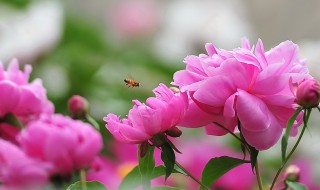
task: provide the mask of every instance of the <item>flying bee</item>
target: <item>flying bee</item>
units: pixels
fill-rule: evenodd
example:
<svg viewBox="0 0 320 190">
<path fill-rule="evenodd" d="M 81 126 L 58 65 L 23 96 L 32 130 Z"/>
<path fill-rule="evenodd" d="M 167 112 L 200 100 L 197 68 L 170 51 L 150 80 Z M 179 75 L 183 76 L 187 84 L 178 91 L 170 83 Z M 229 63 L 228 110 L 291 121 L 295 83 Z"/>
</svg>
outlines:
<svg viewBox="0 0 320 190">
<path fill-rule="evenodd" d="M 125 84 L 129 87 L 128 88 L 132 87 L 130 88 L 139 87 L 141 86 L 141 85 L 139 81 L 135 80 L 130 77 L 126 79 L 124 79 Z"/>
</svg>

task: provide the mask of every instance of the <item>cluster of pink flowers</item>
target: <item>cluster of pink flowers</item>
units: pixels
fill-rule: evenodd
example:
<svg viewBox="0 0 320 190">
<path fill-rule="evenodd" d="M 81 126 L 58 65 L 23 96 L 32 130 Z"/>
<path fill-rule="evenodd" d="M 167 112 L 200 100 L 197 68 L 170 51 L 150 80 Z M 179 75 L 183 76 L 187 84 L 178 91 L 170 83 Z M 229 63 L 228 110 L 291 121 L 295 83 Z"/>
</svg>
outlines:
<svg viewBox="0 0 320 190">
<path fill-rule="evenodd" d="M 102 139 L 99 133 L 91 126 L 79 120 L 74 120 L 66 116 L 55 114 L 53 104 L 47 99 L 45 90 L 40 79 L 36 79 L 31 83 L 28 82 L 31 70 L 31 66 L 27 65 L 24 71 L 20 71 L 18 61 L 14 60 L 10 63 L 7 71 L 4 70 L 2 64 L 0 64 L 0 185 L 0 189 L 6 190 L 11 189 L 19 190 L 22 189 L 41 189 L 43 185 L 49 183 L 51 178 L 55 176 L 67 177 L 77 170 L 88 167 L 102 148 Z"/>
</svg>

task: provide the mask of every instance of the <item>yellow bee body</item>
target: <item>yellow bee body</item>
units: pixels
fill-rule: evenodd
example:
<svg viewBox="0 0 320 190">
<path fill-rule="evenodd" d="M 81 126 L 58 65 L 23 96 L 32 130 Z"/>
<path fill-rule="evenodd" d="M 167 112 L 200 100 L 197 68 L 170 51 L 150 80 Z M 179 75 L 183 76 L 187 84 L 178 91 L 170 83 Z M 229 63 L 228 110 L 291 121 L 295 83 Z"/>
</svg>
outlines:
<svg viewBox="0 0 320 190">
<path fill-rule="evenodd" d="M 128 88 L 140 87 L 140 85 L 139 81 L 133 79 L 127 78 L 129 79 L 124 79 L 125 84 L 129 87 Z"/>
</svg>

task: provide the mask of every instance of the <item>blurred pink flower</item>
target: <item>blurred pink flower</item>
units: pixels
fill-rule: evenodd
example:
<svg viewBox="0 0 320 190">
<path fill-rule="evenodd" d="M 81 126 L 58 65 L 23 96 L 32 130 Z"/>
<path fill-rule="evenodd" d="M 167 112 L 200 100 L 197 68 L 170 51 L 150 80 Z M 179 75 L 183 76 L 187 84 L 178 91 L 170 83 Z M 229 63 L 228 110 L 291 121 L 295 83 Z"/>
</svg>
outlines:
<svg viewBox="0 0 320 190">
<path fill-rule="evenodd" d="M 303 107 L 308 108 L 318 107 L 320 100 L 320 84 L 317 80 L 313 79 L 307 79 L 299 84 L 297 88 L 296 95 L 296 103 Z"/>
<path fill-rule="evenodd" d="M 188 102 L 186 93 L 178 93 L 174 94 L 170 89 L 163 84 L 161 84 L 157 87 L 153 91 L 157 97 L 149 97 L 146 102 L 148 105 L 143 104 L 136 100 L 133 101 L 134 105 L 132 109 L 130 110 L 128 115 L 128 119 L 124 119 L 120 120 L 119 117 L 113 114 L 109 114 L 103 120 L 107 122 L 106 127 L 117 140 L 126 143 L 141 143 L 150 139 L 155 135 L 164 132 L 171 127 L 175 127 L 185 114 L 187 107 Z"/>
<path fill-rule="evenodd" d="M 74 170 L 83 168 L 89 165 L 102 148 L 102 137 L 93 127 L 79 120 L 72 120 L 71 118 L 58 114 L 48 116 L 42 116 L 39 120 L 31 122 L 19 135 L 18 139 L 23 150 L 31 157 L 50 162 L 54 165 L 54 170 L 50 172 L 53 174 L 68 174 Z"/>
<path fill-rule="evenodd" d="M 117 34 L 119 34 L 123 37 L 138 37 L 143 36 L 154 31 L 158 22 L 156 5 L 155 2 L 148 0 L 127 0 L 121 1 L 111 10 L 110 20 L 111 18 L 111 25 Z"/>
<path fill-rule="evenodd" d="M 7 141 L 0 139 L 0 183 L 1 181 L 0 189 L 3 190 L 11 189 L 18 190 L 32 190 L 39 189 L 45 185 L 49 182 L 49 175 L 48 170 L 50 167 L 50 165 L 34 160 L 30 158 L 21 150 L 16 146 Z"/>
<path fill-rule="evenodd" d="M 111 190 L 115 190 L 119 188 L 119 186 L 126 175 L 133 169 L 138 165 L 138 158 L 137 156 L 138 146 L 134 144 L 127 144 L 116 142 L 109 143 L 107 149 L 111 151 L 112 157 L 103 156 L 99 156 L 95 158 L 94 162 L 90 165 L 90 169 L 87 173 L 87 180 L 92 181 L 96 180 L 104 184 L 107 188 Z M 151 181 L 152 187 L 164 185 L 165 183 L 164 178 L 158 178 Z M 156 166 L 157 166 L 163 163 L 160 159 L 160 151 L 156 148 L 155 162 L 156 160 Z"/>
<path fill-rule="evenodd" d="M 286 177 L 286 172 L 287 168 L 291 166 L 295 166 L 299 168 L 300 172 L 300 178 L 298 182 L 306 186 L 308 190 L 319 190 L 320 188 L 320 184 L 316 177 L 317 177 L 314 172 L 316 172 L 312 166 L 312 165 L 308 159 L 300 157 L 299 157 L 297 158 L 296 158 L 288 164 L 286 170 L 285 169 L 282 173 L 282 178 L 278 180 L 278 183 L 276 183 L 275 189 L 280 190 L 284 188 L 285 187 L 284 180 Z"/>
<path fill-rule="evenodd" d="M 177 160 L 180 164 L 186 168 L 189 172 L 197 178 L 201 179 L 202 172 L 207 162 L 213 157 L 228 156 L 242 159 L 244 155 L 237 153 L 226 147 L 221 146 L 215 143 L 210 142 L 202 140 L 203 141 L 195 141 L 191 140 L 180 145 L 178 143 L 177 147 L 181 150 L 182 154 L 176 154 Z M 252 189 L 256 183 L 255 176 L 252 171 L 250 164 L 243 164 L 231 170 L 216 181 L 212 187 L 213 189 L 236 190 L 247 190 Z M 169 177 L 170 182 L 176 185 L 185 190 L 190 190 L 199 189 L 199 185 L 190 178 L 184 179 L 186 178 L 180 178 L 177 174 L 170 178 Z"/>
<path fill-rule="evenodd" d="M 46 91 L 42 85 L 42 81 L 38 78 L 31 83 L 28 82 L 30 73 L 32 69 L 30 65 L 26 65 L 24 71 L 19 71 L 19 64 L 17 60 L 13 59 L 9 65 L 7 71 L 4 70 L 2 63 L 0 63 L 0 117 L 2 117 L 9 113 L 13 113 L 19 117 L 26 119 L 34 116 L 38 116 L 43 113 L 53 113 L 53 106 L 51 102 L 49 102 L 46 96 Z"/>
<path fill-rule="evenodd" d="M 5 140 L 10 141 L 12 143 L 17 144 L 16 136 L 20 131 L 20 129 L 19 128 L 6 123 L 0 123 L 0 137 Z"/>
<path fill-rule="evenodd" d="M 264 150 L 269 148 L 277 142 L 287 121 L 295 110 L 294 96 L 290 89 L 290 82 L 296 83 L 301 81 L 306 78 L 312 78 L 308 73 L 305 61 L 300 59 L 298 55 L 298 46 L 289 41 L 284 42 L 267 52 L 264 52 L 262 41 L 259 39 L 255 49 L 251 48 L 248 40 L 244 38 L 241 48 L 237 48 L 232 51 L 228 51 L 216 48 L 211 44 L 206 44 L 207 55 L 202 54 L 198 56 L 189 56 L 185 58 L 186 69 L 179 71 L 174 74 L 174 84 L 179 86 L 181 91 L 188 91 L 195 104 L 204 111 L 212 115 L 212 121 L 207 123 L 198 123 L 203 125 L 208 124 L 206 128 L 208 134 L 213 135 L 223 135 L 228 133 L 211 122 L 217 122 L 234 132 L 238 119 L 241 123 L 242 133 L 249 144 L 260 150 Z M 300 115 L 295 124 L 295 128 L 292 133 L 293 136 L 297 131 L 296 128 L 302 121 Z M 188 127 L 187 121 L 183 123 Z M 192 113 L 188 113 L 191 118 Z"/>
<path fill-rule="evenodd" d="M 0 63 L 0 119 L 10 113 L 14 114 L 25 124 L 30 120 L 38 118 L 42 113 L 53 114 L 53 104 L 47 99 L 46 94 L 46 89 L 42 86 L 42 82 L 39 78 L 35 80 L 31 83 L 28 82 L 31 69 L 31 65 L 26 65 L 24 71 L 19 70 L 19 64 L 17 60 L 13 59 L 9 65 L 7 71 L 4 70 L 2 63 Z M 18 129 L 14 129 L 14 126 L 10 126 L 10 128 L 8 124 L 0 124 L 0 137 L 4 138 L 13 142 L 15 142 L 15 136 L 19 131 Z"/>
</svg>

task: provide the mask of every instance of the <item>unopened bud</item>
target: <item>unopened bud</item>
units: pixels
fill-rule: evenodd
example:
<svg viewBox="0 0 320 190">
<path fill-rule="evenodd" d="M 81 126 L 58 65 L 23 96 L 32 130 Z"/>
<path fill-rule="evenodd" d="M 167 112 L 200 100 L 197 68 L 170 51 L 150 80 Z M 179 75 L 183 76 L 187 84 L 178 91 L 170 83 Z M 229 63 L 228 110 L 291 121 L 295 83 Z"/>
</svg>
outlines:
<svg viewBox="0 0 320 190">
<path fill-rule="evenodd" d="M 299 182 L 300 178 L 300 168 L 298 166 L 294 165 L 291 165 L 286 168 L 284 176 L 285 180 L 291 181 L 294 182 Z"/>
<path fill-rule="evenodd" d="M 68 102 L 68 108 L 70 112 L 71 117 L 74 119 L 80 119 L 85 117 L 88 113 L 89 109 L 89 105 L 87 100 L 81 96 L 77 95 L 75 95 L 71 97 Z"/>
<path fill-rule="evenodd" d="M 180 137 L 182 135 L 182 131 L 176 127 L 173 127 L 169 129 L 165 132 L 168 136 L 175 137 Z"/>
<path fill-rule="evenodd" d="M 296 103 L 305 108 L 313 108 L 318 106 L 319 105 L 320 97 L 320 84 L 317 80 L 313 79 L 308 79 L 299 84 L 299 85 L 296 92 Z"/>
<path fill-rule="evenodd" d="M 153 144 L 154 146 L 159 147 L 160 147 L 167 142 L 167 136 L 165 134 L 161 133 L 158 134 L 153 136 L 150 140 Z"/>
</svg>

